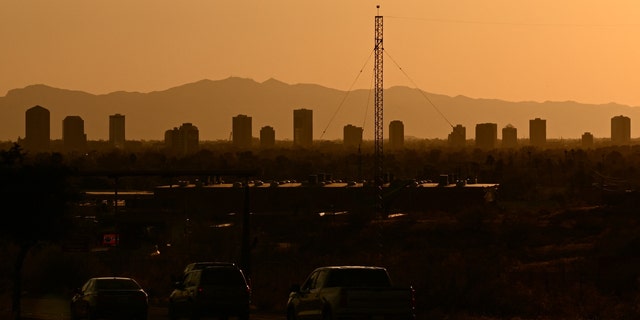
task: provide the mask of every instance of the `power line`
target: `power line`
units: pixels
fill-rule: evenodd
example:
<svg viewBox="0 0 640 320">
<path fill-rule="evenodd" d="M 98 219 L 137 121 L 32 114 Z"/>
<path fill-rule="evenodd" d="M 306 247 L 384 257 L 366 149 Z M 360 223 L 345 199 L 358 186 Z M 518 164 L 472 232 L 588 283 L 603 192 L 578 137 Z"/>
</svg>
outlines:
<svg viewBox="0 0 640 320">
<path fill-rule="evenodd" d="M 405 76 L 422 95 L 429 103 L 452 128 L 454 127 L 452 124 L 437 107 L 425 93 L 422 89 L 419 88 L 419 87 L 404 70 L 390 55 L 387 51 L 388 50 L 383 50 L 396 66 Z"/>
<path fill-rule="evenodd" d="M 336 110 L 332 116 L 324 129 L 321 134 L 320 139 L 324 136 L 328 128 L 331 124 L 338 113 L 344 104 L 347 98 L 351 92 L 355 84 L 358 80 L 364 69 L 365 68 L 374 52 L 374 50 L 372 50 L 369 55 L 364 64 L 358 73 L 343 97 Z"/>
</svg>

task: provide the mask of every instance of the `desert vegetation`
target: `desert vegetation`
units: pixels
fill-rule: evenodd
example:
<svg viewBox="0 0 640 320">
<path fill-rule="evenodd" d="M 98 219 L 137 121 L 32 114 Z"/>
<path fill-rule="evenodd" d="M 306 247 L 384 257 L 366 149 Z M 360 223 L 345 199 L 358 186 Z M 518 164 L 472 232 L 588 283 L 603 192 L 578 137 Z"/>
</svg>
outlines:
<svg viewBox="0 0 640 320">
<path fill-rule="evenodd" d="M 419 317 L 462 319 L 466 317 L 542 319 L 633 319 L 639 317 L 640 226 L 637 214 L 637 189 L 640 182 L 640 149 L 636 146 L 605 146 L 588 149 L 576 147 L 530 148 L 482 150 L 474 148 L 452 149 L 438 141 L 425 141 L 409 148 L 385 153 L 385 170 L 396 180 L 435 179 L 442 173 L 499 185 L 498 202 L 469 206 L 425 206 L 424 210 L 381 218 L 366 210 L 338 216 L 300 215 L 259 215 L 252 218 L 250 232 L 252 236 L 250 270 L 254 305 L 261 310 L 282 312 L 290 284 L 300 282 L 313 267 L 331 264 L 373 264 L 387 267 L 397 285 L 411 285 L 416 289 Z M 64 295 L 88 277 L 97 274 L 123 274 L 135 277 L 150 291 L 154 303 L 163 304 L 171 286 L 171 276 L 178 274 L 186 263 L 196 260 L 239 260 L 241 224 L 238 217 L 230 218 L 234 226 L 213 230 L 203 225 L 195 225 L 169 248 L 161 248 L 160 254 L 150 254 L 143 245 L 100 252 L 69 252 L 64 250 L 64 238 L 86 230 L 87 226 L 62 224 L 75 212 L 73 193 L 85 189 L 111 190 L 115 184 L 111 178 L 71 176 L 67 179 L 49 179 L 69 202 L 67 209 L 54 211 L 66 235 L 29 233 L 30 249 L 25 255 L 22 270 L 22 291 L 31 294 L 55 293 Z M 306 151 L 289 147 L 260 150 L 235 150 L 227 145 L 214 143 L 192 155 L 177 157 L 152 147 L 138 150 L 104 150 L 79 154 L 27 154 L 14 145 L 2 150 L 0 161 L 4 176 L 18 172 L 14 180 L 2 179 L 4 192 L 13 188 L 12 195 L 31 192 L 29 184 L 10 185 L 37 167 L 58 173 L 97 169 L 258 169 L 262 180 L 306 179 L 309 174 L 324 172 L 337 179 L 367 179 L 374 163 L 370 152 L 343 149 L 341 144 L 326 142 Z M 25 239 L 3 229 L 1 247 L 2 253 L 0 291 L 8 294 L 15 283 L 12 274 Z M 118 182 L 121 190 L 145 190 L 167 182 L 167 177 L 131 177 Z M 44 228 L 48 225 L 6 224 L 2 228 Z M 12 215 L 27 214 L 3 210 L 4 220 L 9 222 Z M 3 204 L 17 199 L 2 195 Z"/>
</svg>

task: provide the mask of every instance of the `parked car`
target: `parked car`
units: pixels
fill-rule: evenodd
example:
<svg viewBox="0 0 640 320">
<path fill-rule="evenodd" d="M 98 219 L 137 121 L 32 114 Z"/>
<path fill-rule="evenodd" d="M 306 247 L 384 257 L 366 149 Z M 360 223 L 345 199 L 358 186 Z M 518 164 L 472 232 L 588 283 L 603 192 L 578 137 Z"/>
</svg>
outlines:
<svg viewBox="0 0 640 320">
<path fill-rule="evenodd" d="M 106 318 L 146 320 L 148 315 L 148 295 L 142 287 L 133 278 L 123 277 L 95 277 L 86 281 L 82 287 L 75 290 L 70 302 L 70 315 L 72 320 L 83 319 L 91 319 Z"/>
<path fill-rule="evenodd" d="M 251 291 L 244 274 L 240 268 L 233 265 L 215 265 L 189 271 L 185 274 L 183 279 L 174 283 L 174 288 L 169 297 L 168 312 L 169 318 L 173 320 L 182 318 L 197 319 L 201 317 L 218 317 L 224 319 L 230 317 L 235 317 L 240 320 L 248 320 L 250 311 Z"/>
<path fill-rule="evenodd" d="M 399 287 L 393 285 L 386 268 L 374 266 L 326 266 L 317 268 L 310 273 L 302 285 L 296 284 L 292 285 L 287 303 L 286 318 L 290 320 L 375 319 L 390 319 L 415 320 L 415 293 L 412 287 Z"/>
</svg>

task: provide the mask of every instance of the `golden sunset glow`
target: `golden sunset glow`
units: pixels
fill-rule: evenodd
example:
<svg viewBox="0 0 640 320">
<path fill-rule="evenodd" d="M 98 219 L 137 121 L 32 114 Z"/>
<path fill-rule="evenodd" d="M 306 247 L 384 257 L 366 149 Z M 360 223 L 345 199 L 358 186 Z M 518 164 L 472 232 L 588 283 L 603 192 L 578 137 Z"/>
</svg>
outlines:
<svg viewBox="0 0 640 320">
<path fill-rule="evenodd" d="M 216 80 L 234 76 L 264 81 L 271 77 L 290 84 L 314 83 L 336 89 L 369 88 L 371 81 L 374 18 L 378 11 L 384 17 L 385 87 L 400 85 L 419 88 L 433 93 L 515 101 L 559 101 L 572 100 L 583 103 L 617 103 L 640 106 L 640 4 L 632 1 L 538 0 L 512 1 L 506 0 L 402 1 L 311 1 L 289 0 L 264 1 L 162 0 L 101 0 L 95 1 L 73 0 L 1 0 L 0 5 L 0 38 L 3 44 L 0 56 L 0 96 L 9 90 L 40 83 L 55 87 L 101 94 L 116 91 L 156 91 L 204 79 Z"/>
</svg>

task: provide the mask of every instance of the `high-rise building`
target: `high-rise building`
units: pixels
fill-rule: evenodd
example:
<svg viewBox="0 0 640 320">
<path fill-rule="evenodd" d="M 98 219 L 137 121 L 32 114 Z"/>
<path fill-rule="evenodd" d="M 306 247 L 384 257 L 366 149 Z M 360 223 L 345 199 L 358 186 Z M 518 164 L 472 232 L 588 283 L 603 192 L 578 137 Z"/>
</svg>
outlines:
<svg viewBox="0 0 640 320">
<path fill-rule="evenodd" d="M 497 124 L 493 123 L 481 123 L 476 125 L 476 138 L 475 136 L 476 147 L 483 149 L 492 149 L 496 147 L 497 139 Z"/>
<path fill-rule="evenodd" d="M 404 125 L 402 121 L 398 120 L 394 120 L 389 123 L 389 145 L 390 149 L 399 149 L 403 148 L 404 144 Z"/>
<path fill-rule="evenodd" d="M 509 124 L 502 129 L 502 147 L 505 148 L 516 148 L 518 144 L 517 141 L 517 128 L 510 124 Z"/>
<path fill-rule="evenodd" d="M 251 147 L 252 141 L 252 117 L 245 115 L 241 114 L 234 117 L 232 121 L 232 137 L 233 145 L 237 147 L 243 148 L 247 148 Z"/>
<path fill-rule="evenodd" d="M 293 145 L 298 146 L 308 147 L 312 145 L 313 141 L 313 114 L 312 110 L 306 109 L 294 109 L 293 130 Z"/>
<path fill-rule="evenodd" d="M 260 133 L 260 143 L 261 147 L 273 147 L 275 144 L 275 131 L 273 127 L 269 126 L 265 126 L 261 128 Z"/>
<path fill-rule="evenodd" d="M 585 148 L 589 148 L 593 147 L 594 142 L 594 138 L 592 134 L 589 132 L 584 132 L 581 139 L 582 147 Z"/>
<path fill-rule="evenodd" d="M 191 123 L 183 123 L 179 128 L 175 128 L 165 131 L 165 145 L 170 152 L 180 155 L 185 155 L 196 152 L 199 147 L 199 129 Z"/>
<path fill-rule="evenodd" d="M 461 148 L 466 146 L 466 128 L 459 124 L 454 127 L 453 127 L 452 131 L 448 136 L 448 142 L 451 147 L 457 148 Z"/>
<path fill-rule="evenodd" d="M 343 142 L 344 146 L 351 147 L 356 147 L 362 145 L 363 135 L 363 128 L 354 126 L 350 124 L 343 127 Z"/>
<path fill-rule="evenodd" d="M 84 131 L 84 120 L 79 116 L 66 116 L 63 121 L 63 132 L 62 136 L 64 147 L 66 151 L 83 151 L 86 149 L 87 139 L 86 135 Z"/>
<path fill-rule="evenodd" d="M 536 118 L 529 121 L 530 146 L 540 147 L 543 147 L 546 143 L 546 120 L 538 118 Z"/>
<path fill-rule="evenodd" d="M 49 110 L 41 106 L 37 105 L 28 109 L 25 114 L 25 150 L 40 152 L 48 151 L 50 147 L 50 114 Z"/>
<path fill-rule="evenodd" d="M 624 145 L 630 143 L 631 127 L 631 121 L 629 117 L 623 116 L 622 115 L 611 118 L 611 140 L 612 144 L 617 145 Z"/>
<path fill-rule="evenodd" d="M 109 141 L 111 145 L 117 148 L 123 148 L 125 143 L 125 116 L 121 114 L 115 114 L 109 116 Z"/>
</svg>

